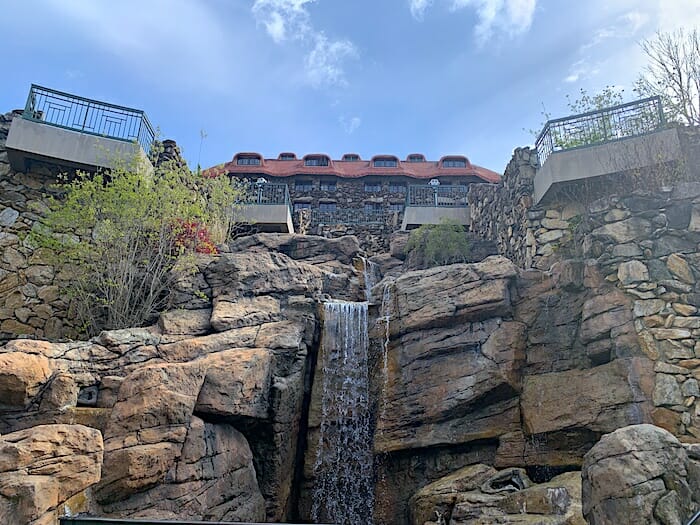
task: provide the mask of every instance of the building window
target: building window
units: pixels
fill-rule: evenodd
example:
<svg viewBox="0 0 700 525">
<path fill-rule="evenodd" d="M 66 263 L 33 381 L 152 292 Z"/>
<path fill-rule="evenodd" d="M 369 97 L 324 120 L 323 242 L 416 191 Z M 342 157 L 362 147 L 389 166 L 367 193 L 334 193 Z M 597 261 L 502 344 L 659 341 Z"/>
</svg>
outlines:
<svg viewBox="0 0 700 525">
<path fill-rule="evenodd" d="M 342 158 L 343 161 L 352 161 L 352 162 L 361 160 L 360 159 L 360 156 L 356 154 L 344 154 Z"/>
<path fill-rule="evenodd" d="M 294 211 L 296 212 L 303 209 L 310 209 L 311 207 L 311 203 L 301 202 L 295 202 L 294 205 Z"/>
<path fill-rule="evenodd" d="M 320 190 L 322 191 L 326 191 L 335 192 L 337 187 L 336 185 L 336 181 L 332 180 L 321 180 L 320 183 Z"/>
<path fill-rule="evenodd" d="M 466 168 L 466 160 L 462 159 L 445 159 L 443 162 L 443 167 L 450 168 Z"/>
<path fill-rule="evenodd" d="M 364 209 L 366 213 L 378 213 L 382 211 L 382 204 L 380 203 L 365 203 L 364 205 Z"/>
<path fill-rule="evenodd" d="M 392 158 L 385 158 L 383 159 L 375 159 L 373 162 L 374 167 L 397 167 L 397 160 Z"/>
<path fill-rule="evenodd" d="M 329 166 L 329 161 L 328 157 L 324 156 L 314 156 L 305 158 L 304 163 L 305 166 Z"/>
<path fill-rule="evenodd" d="M 397 212 L 402 213 L 404 210 L 404 204 L 402 203 L 389 203 L 389 208 L 391 212 Z"/>
<path fill-rule="evenodd" d="M 390 183 L 389 186 L 389 192 L 392 193 L 405 193 L 406 191 L 406 185 L 403 183 Z"/>
<path fill-rule="evenodd" d="M 299 181 L 295 181 L 295 191 L 300 192 L 309 192 L 313 191 L 314 187 L 313 186 L 313 181 L 309 180 L 297 180 Z"/>
<path fill-rule="evenodd" d="M 425 157 L 421 154 L 412 154 L 407 157 L 408 162 L 425 162 Z"/>
<path fill-rule="evenodd" d="M 319 203 L 319 210 L 322 212 L 335 212 L 337 208 L 337 206 L 335 202 L 323 202 Z"/>
<path fill-rule="evenodd" d="M 380 192 L 381 190 L 381 183 L 379 182 L 365 182 L 364 185 L 364 191 L 367 192 Z"/>
<path fill-rule="evenodd" d="M 260 157 L 254 156 L 240 156 L 238 157 L 237 158 L 237 165 L 256 165 L 256 166 L 261 164 L 261 160 Z"/>
<path fill-rule="evenodd" d="M 279 160 L 289 161 L 290 160 L 296 160 L 296 155 L 293 153 L 283 153 L 279 155 Z"/>
</svg>

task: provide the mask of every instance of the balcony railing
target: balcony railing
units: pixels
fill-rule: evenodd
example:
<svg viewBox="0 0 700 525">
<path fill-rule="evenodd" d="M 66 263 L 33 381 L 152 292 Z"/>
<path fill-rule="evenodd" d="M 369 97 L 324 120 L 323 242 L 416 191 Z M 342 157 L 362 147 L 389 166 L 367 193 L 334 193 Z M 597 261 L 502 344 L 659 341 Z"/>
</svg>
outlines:
<svg viewBox="0 0 700 525">
<path fill-rule="evenodd" d="M 287 184 L 281 183 L 252 183 L 249 189 L 246 193 L 245 204 L 273 205 L 290 204 L 290 198 Z"/>
<path fill-rule="evenodd" d="M 467 200 L 468 186 L 462 185 L 445 185 L 441 186 L 419 185 L 410 185 L 408 188 L 406 207 L 467 207 Z"/>
<path fill-rule="evenodd" d="M 656 96 L 599 110 L 552 120 L 548 121 L 538 136 L 536 142 L 536 148 L 541 166 L 552 153 L 608 142 L 619 139 L 637 136 L 656 131 L 664 127 L 665 119 L 660 97 Z"/>
<path fill-rule="evenodd" d="M 154 130 L 143 111 L 101 102 L 34 85 L 32 84 L 22 118 L 80 132 L 130 142 L 137 142 L 145 153 L 149 153 L 155 137 Z"/>
<path fill-rule="evenodd" d="M 360 225 L 365 224 L 384 224 L 388 216 L 388 212 L 381 210 L 349 209 L 340 209 L 333 211 L 322 211 L 318 209 L 311 209 L 311 224 L 314 226 L 321 224 L 332 225 L 337 225 L 341 224 L 345 225 L 354 224 Z"/>
</svg>

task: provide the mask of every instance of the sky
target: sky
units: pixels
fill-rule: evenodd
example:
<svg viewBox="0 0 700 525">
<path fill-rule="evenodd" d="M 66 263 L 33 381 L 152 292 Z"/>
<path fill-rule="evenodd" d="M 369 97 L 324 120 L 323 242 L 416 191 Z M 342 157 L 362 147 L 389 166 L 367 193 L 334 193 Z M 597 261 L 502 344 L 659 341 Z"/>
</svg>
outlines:
<svg viewBox="0 0 700 525">
<path fill-rule="evenodd" d="M 107 102 L 145 110 L 161 137 L 177 140 L 189 165 L 207 167 L 231 160 L 235 152 L 257 152 L 274 159 L 280 152 L 325 153 L 336 159 L 351 151 L 369 159 L 372 155 L 422 153 L 431 161 L 447 154 L 465 154 L 471 162 L 502 173 L 515 148 L 530 145 L 549 114 L 553 118 L 568 115 L 566 94 L 575 99 L 582 88 L 592 94 L 609 85 L 624 89 L 625 99 L 634 100 L 633 84 L 646 63 L 639 42 L 659 32 L 700 26 L 700 0 L 354 0 L 0 0 L 0 17 L 3 21 L 3 77 L 0 83 L 0 113 L 24 106 L 31 83 Z"/>
</svg>

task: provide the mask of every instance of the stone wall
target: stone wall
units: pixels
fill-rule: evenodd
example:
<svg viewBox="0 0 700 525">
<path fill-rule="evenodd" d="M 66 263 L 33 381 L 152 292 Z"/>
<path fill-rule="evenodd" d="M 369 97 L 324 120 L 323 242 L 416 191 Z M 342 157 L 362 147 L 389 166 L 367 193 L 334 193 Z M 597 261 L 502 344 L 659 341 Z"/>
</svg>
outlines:
<svg viewBox="0 0 700 525">
<path fill-rule="evenodd" d="M 50 264 L 46 253 L 34 249 L 27 237 L 42 210 L 46 208 L 45 199 L 56 192 L 51 188 L 56 182 L 55 170 L 36 166 L 26 173 L 15 172 L 10 167 L 4 145 L 14 113 L 0 114 L 0 341 L 19 336 L 33 336 L 41 338 L 56 339 L 75 336 L 76 329 L 68 312 L 69 300 L 60 289 L 70 277 L 70 272 L 59 271 Z"/>
<path fill-rule="evenodd" d="M 595 183 L 567 187 L 545 203 L 533 207 L 532 181 L 537 169 L 536 152 L 528 149 L 517 149 L 500 185 L 473 185 L 468 199 L 472 208 L 472 232 L 495 240 L 499 250 L 523 268 L 535 268 L 566 279 L 582 270 L 578 267 L 592 267 L 627 299 L 623 301 L 614 292 L 599 297 L 585 309 L 618 313 L 610 318 L 617 336 L 624 327 L 634 326 L 633 335 L 645 356 L 655 363 L 652 421 L 686 440 L 700 439 L 700 236 L 700 173 L 698 159 L 698 133 L 693 127 L 679 130 L 686 160 L 678 164 L 655 166 L 642 173 L 612 175 Z M 601 362 L 608 361 L 613 331 L 608 339 L 590 338 L 588 352 L 594 366 L 599 351 Z M 548 328 L 561 344 L 567 334 L 555 327 Z M 551 306 L 554 318 L 560 296 Z M 558 354 L 553 354 L 545 361 L 555 362 Z M 613 353 L 624 354 L 627 350 L 616 348 Z M 583 323 L 594 331 L 592 323 Z"/>
<path fill-rule="evenodd" d="M 519 148 L 514 151 L 513 156 L 506 169 L 500 184 L 477 184 L 471 185 L 468 196 L 471 219 L 470 231 L 485 239 L 496 242 L 500 253 L 510 259 L 521 267 L 530 267 L 536 251 L 533 242 L 528 212 L 532 205 L 533 180 L 538 164 L 536 151 L 529 148 Z"/>
<path fill-rule="evenodd" d="M 15 171 L 10 166 L 5 148 L 5 143 L 12 120 L 22 112 L 17 111 L 0 115 L 0 342 L 16 337 L 32 337 L 56 340 L 76 338 L 81 332 L 70 309 L 70 299 L 64 290 L 73 276 L 71 268 L 56 268 L 52 262 L 51 254 L 33 245 L 28 236 L 47 207 L 47 199 L 59 196 L 60 192 L 54 187 L 59 181 L 59 174 L 68 169 L 51 164 L 32 162 L 24 172 Z M 175 142 L 171 140 L 164 140 L 155 161 L 156 165 L 166 161 L 173 161 L 177 167 L 186 165 Z"/>
</svg>

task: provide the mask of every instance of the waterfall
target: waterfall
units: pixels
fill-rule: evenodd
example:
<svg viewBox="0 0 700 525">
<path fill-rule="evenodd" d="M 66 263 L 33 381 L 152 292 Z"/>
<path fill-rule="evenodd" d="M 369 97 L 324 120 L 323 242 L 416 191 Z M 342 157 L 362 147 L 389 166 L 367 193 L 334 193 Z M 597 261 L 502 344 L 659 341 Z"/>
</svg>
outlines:
<svg viewBox="0 0 700 525">
<path fill-rule="evenodd" d="M 371 290 L 377 283 L 381 277 L 378 265 L 366 258 L 361 257 L 363 264 L 363 271 L 365 290 L 365 298 L 367 302 L 371 301 Z"/>
<path fill-rule="evenodd" d="M 380 319 L 384 325 L 384 338 L 382 342 L 382 388 L 380 396 L 380 420 L 384 422 L 386 411 L 386 402 L 388 390 L 389 373 L 388 366 L 388 350 L 390 339 L 391 303 L 391 289 L 394 283 L 393 281 L 389 281 L 384 284 L 380 312 Z"/>
<path fill-rule="evenodd" d="M 322 339 L 322 358 L 319 365 L 323 374 L 321 396 L 321 418 L 314 472 L 315 483 L 313 493 L 312 518 L 315 523 L 323 522 L 341 525 L 368 525 L 372 523 L 373 505 L 373 460 L 370 421 L 368 357 L 368 303 L 330 302 L 324 304 L 324 321 Z"/>
</svg>

